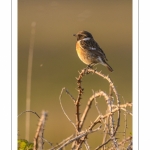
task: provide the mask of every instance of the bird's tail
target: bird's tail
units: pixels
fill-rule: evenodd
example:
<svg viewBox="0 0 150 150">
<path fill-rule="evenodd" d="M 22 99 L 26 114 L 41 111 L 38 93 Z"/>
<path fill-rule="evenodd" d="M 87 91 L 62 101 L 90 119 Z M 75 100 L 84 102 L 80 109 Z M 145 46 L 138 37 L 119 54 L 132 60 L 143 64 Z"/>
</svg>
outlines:
<svg viewBox="0 0 150 150">
<path fill-rule="evenodd" d="M 111 66 L 107 63 L 106 62 L 106 67 L 107 67 L 109 71 L 113 72 L 113 70 Z"/>
</svg>

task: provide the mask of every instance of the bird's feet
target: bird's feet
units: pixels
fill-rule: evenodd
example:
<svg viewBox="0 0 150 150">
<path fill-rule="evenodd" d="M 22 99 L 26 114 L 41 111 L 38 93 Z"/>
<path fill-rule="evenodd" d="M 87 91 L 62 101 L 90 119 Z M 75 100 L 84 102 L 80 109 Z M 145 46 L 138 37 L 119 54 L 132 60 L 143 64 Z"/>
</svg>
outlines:
<svg viewBox="0 0 150 150">
<path fill-rule="evenodd" d="M 93 69 L 93 64 L 92 63 L 86 66 L 88 67 L 85 68 L 89 69 Z"/>
</svg>

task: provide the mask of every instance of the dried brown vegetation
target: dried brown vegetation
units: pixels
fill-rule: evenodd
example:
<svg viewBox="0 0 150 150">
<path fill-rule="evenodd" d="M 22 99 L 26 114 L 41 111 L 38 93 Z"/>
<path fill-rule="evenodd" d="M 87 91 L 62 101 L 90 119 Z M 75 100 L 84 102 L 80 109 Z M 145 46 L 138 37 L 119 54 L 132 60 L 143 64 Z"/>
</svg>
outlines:
<svg viewBox="0 0 150 150">
<path fill-rule="evenodd" d="M 75 79 L 77 79 L 77 89 L 78 93 L 77 98 L 74 98 L 68 90 L 64 87 L 61 92 L 59 98 L 60 104 L 63 112 L 69 121 L 73 126 L 75 130 L 75 134 L 73 134 L 68 137 L 58 144 L 56 145 L 51 145 L 50 143 L 50 150 L 60 150 L 65 149 L 66 146 L 70 146 L 69 150 L 70 149 L 75 150 L 83 149 L 89 150 L 91 149 L 88 140 L 92 140 L 90 136 L 90 135 L 95 133 L 97 132 L 101 132 L 101 135 L 103 140 L 99 141 L 99 145 L 98 145 L 93 149 L 98 150 L 98 149 L 105 150 L 132 150 L 132 135 L 128 136 L 129 137 L 126 136 L 127 122 L 127 117 L 128 115 L 132 117 L 132 112 L 128 110 L 128 108 L 132 109 L 132 103 L 126 102 L 125 101 L 122 105 L 117 91 L 112 81 L 109 76 L 106 76 L 100 72 L 96 70 L 89 68 L 85 68 L 79 72 L 79 76 Z M 97 75 L 105 80 L 109 83 L 109 93 L 107 93 L 101 90 L 94 92 L 93 90 L 93 94 L 89 99 L 83 112 L 81 116 L 80 107 L 80 102 L 81 102 L 84 90 L 82 86 L 82 79 L 87 75 L 91 74 L 91 73 Z M 42 150 L 44 141 L 48 142 L 43 137 L 44 126 L 47 116 L 47 112 L 43 111 L 38 126 L 34 141 L 34 150 Z M 70 119 L 62 105 L 62 96 L 64 92 L 71 98 L 75 106 L 75 113 L 76 121 L 74 122 Z M 87 129 L 83 128 L 85 121 L 88 116 L 91 107 L 95 107 L 99 115 L 95 116 L 94 122 L 90 123 L 88 128 Z M 105 101 L 106 106 L 107 106 L 106 112 L 107 113 L 103 114 L 98 106 L 98 98 L 102 99 L 102 96 Z M 121 133 L 123 134 L 122 138 L 118 138 L 117 136 L 119 127 L 120 127 L 120 119 L 124 119 L 124 131 Z M 124 115 L 121 115 L 122 111 Z M 37 115 L 35 112 L 31 112 L 34 113 Z M 91 104 L 94 103 L 94 105 Z"/>
</svg>

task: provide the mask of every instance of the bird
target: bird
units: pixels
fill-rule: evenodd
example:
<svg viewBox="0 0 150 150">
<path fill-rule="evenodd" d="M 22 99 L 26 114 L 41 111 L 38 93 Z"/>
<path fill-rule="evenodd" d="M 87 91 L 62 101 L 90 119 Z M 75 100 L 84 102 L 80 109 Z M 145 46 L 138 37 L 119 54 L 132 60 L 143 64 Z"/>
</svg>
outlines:
<svg viewBox="0 0 150 150">
<path fill-rule="evenodd" d="M 98 64 L 102 64 L 104 66 L 108 68 L 108 70 L 112 72 L 113 70 L 111 66 L 107 63 L 108 59 L 107 59 L 105 54 L 103 50 L 102 50 L 98 44 L 94 39 L 91 33 L 87 31 L 86 31 L 82 30 L 84 31 L 80 31 L 77 33 L 72 35 L 75 36 L 77 38 L 76 47 L 77 54 L 81 61 L 87 65 L 89 65 L 86 67 L 91 67 L 91 68 L 96 65 Z"/>
</svg>

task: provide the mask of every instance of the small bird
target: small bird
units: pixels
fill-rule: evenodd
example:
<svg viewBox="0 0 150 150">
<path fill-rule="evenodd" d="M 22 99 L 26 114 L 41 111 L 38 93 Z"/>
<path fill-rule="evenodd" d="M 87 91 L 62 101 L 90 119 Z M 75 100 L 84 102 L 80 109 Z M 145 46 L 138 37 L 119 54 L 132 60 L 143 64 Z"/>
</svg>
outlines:
<svg viewBox="0 0 150 150">
<path fill-rule="evenodd" d="M 73 36 L 75 36 L 77 38 L 76 49 L 78 56 L 82 62 L 88 65 L 88 67 L 92 67 L 97 64 L 101 64 L 107 67 L 109 71 L 111 71 L 112 73 L 113 70 L 109 64 L 106 62 L 108 61 L 105 54 L 94 39 L 92 35 L 92 34 L 87 31 L 80 31 L 76 34 L 73 34 Z"/>
</svg>

